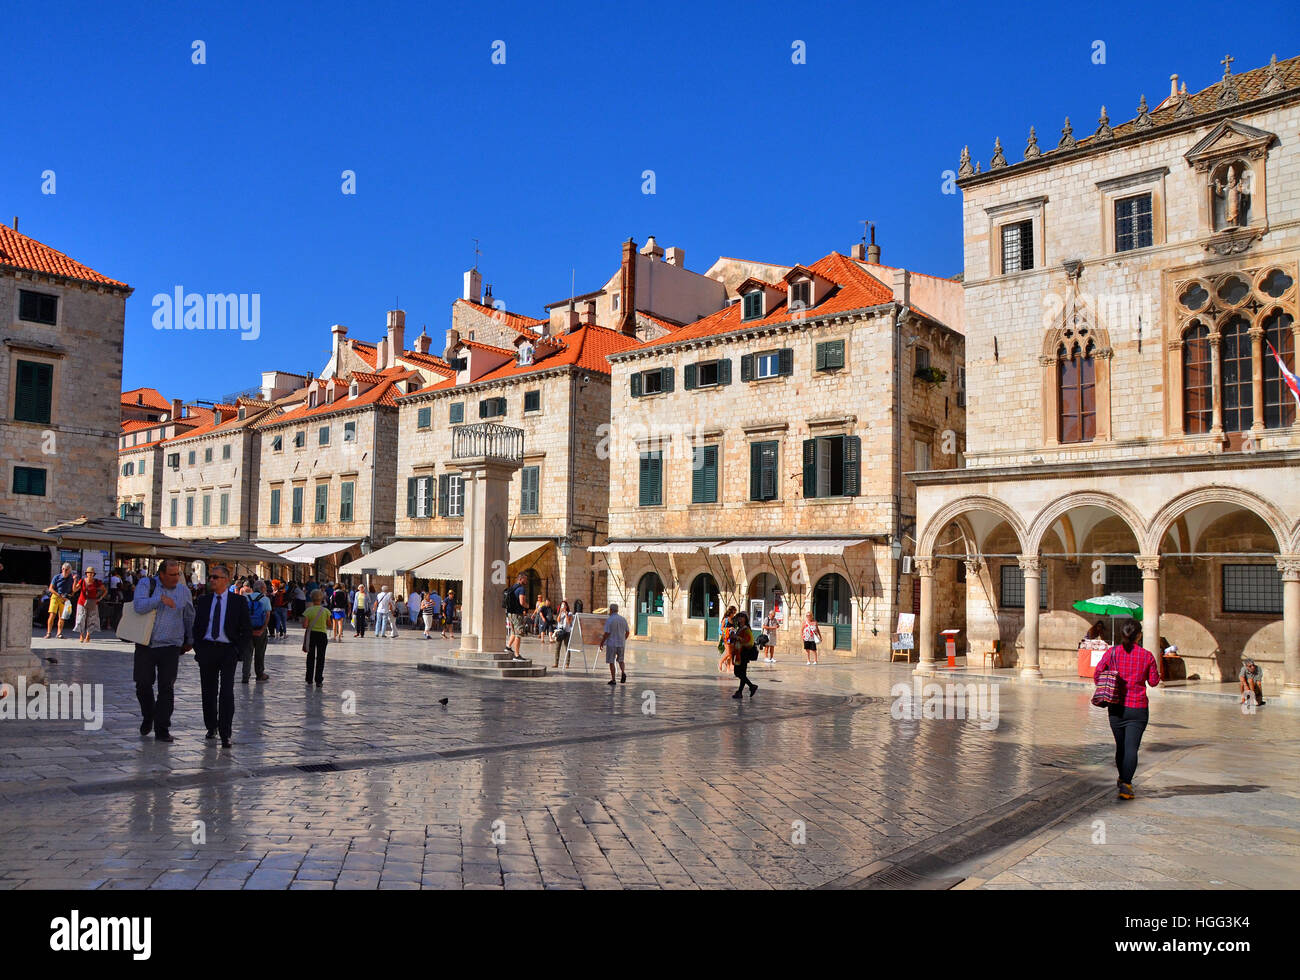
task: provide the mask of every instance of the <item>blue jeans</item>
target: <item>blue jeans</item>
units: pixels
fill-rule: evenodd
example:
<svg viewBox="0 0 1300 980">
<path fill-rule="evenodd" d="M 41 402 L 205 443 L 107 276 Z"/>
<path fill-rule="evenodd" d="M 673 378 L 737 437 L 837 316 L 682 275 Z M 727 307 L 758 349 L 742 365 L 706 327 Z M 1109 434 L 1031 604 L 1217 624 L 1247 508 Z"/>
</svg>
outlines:
<svg viewBox="0 0 1300 980">
<path fill-rule="evenodd" d="M 275 627 L 279 636 L 286 636 L 287 632 L 287 607 L 277 607 L 272 610 Z"/>
<path fill-rule="evenodd" d="M 391 629 L 391 613 L 379 612 L 376 615 L 374 634 L 378 636 L 382 635 Z"/>
</svg>

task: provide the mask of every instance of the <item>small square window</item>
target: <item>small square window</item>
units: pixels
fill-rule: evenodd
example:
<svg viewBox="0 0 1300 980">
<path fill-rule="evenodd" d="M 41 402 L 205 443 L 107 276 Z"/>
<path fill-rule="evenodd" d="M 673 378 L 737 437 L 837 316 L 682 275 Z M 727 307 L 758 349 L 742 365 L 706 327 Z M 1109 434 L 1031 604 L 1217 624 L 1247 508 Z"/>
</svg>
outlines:
<svg viewBox="0 0 1300 980">
<path fill-rule="evenodd" d="M 449 405 L 449 423 L 454 425 L 464 423 L 464 402 L 456 402 Z"/>
<path fill-rule="evenodd" d="M 756 377 L 761 378 L 775 377 L 780 373 L 778 352 L 774 351 L 756 355 L 755 361 L 756 365 Z"/>
<path fill-rule="evenodd" d="M 272 438 L 271 447 L 273 452 L 281 452 L 283 449 L 283 435 L 277 435 Z"/>
<path fill-rule="evenodd" d="M 344 442 L 354 442 L 356 438 L 356 422 L 344 422 L 343 439 Z"/>
<path fill-rule="evenodd" d="M 330 441 L 330 428 L 327 426 L 321 426 L 318 431 L 318 445 L 323 446 L 329 445 Z"/>
<path fill-rule="evenodd" d="M 840 340 L 823 342 L 816 345 L 816 370 L 821 371 L 841 370 L 844 366 L 844 340 Z"/>
<path fill-rule="evenodd" d="M 540 390 L 525 391 L 524 402 L 524 409 L 525 413 L 540 411 Z"/>
<path fill-rule="evenodd" d="M 1153 245 L 1152 194 L 1146 193 L 1115 201 L 1115 251 L 1120 252 L 1148 247 Z"/>
<path fill-rule="evenodd" d="M 662 374 L 658 371 L 651 371 L 643 374 L 642 379 L 642 390 L 645 395 L 656 394 L 662 392 Z"/>
<path fill-rule="evenodd" d="M 718 385 L 719 379 L 719 362 L 715 361 L 701 363 L 697 365 L 697 379 L 696 383 L 697 387 L 705 387 Z"/>
<path fill-rule="evenodd" d="M 57 316 L 58 296 L 26 290 L 20 290 L 19 319 L 25 321 L 53 325 L 57 324 Z"/>
<path fill-rule="evenodd" d="M 742 320 L 748 320 L 759 318 L 763 316 L 763 294 L 761 290 L 755 290 L 744 295 L 743 300 Z"/>
<path fill-rule="evenodd" d="M 1006 274 L 1034 268 L 1033 246 L 1033 232 L 1032 219 L 1002 227 L 1002 273 Z"/>
<path fill-rule="evenodd" d="M 294 434 L 294 448 L 304 448 L 306 441 L 306 434 L 304 429 Z"/>
<path fill-rule="evenodd" d="M 16 466 L 13 472 L 13 494 L 41 496 L 46 496 L 47 470 L 40 468 Z"/>
<path fill-rule="evenodd" d="M 431 427 L 431 407 L 422 407 L 417 410 L 417 429 L 426 429 Z"/>
</svg>

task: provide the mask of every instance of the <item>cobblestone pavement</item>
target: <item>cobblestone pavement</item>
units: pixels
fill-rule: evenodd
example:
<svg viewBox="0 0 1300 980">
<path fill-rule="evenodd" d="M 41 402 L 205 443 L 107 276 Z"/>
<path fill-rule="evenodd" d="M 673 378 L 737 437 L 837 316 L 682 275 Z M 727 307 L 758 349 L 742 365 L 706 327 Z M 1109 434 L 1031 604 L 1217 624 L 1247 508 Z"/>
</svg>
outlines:
<svg viewBox="0 0 1300 980">
<path fill-rule="evenodd" d="M 351 639 L 330 648 L 323 692 L 302 684 L 303 658 L 292 639 L 270 648 L 270 684 L 237 685 L 234 748 L 203 740 L 197 667 L 183 658 L 170 747 L 139 737 L 129 647 L 108 639 L 81 647 L 36 640 L 51 681 L 104 684 L 104 727 L 88 732 L 79 721 L 0 721 L 0 888 L 786 888 L 857 882 L 899 854 L 934 851 L 934 841 L 984 841 L 973 831 L 1021 799 L 1077 806 L 1113 785 L 1112 745 L 1104 714 L 1088 705 L 1086 693 L 1024 685 L 1002 686 L 996 728 L 979 721 L 893 718 L 890 685 L 912 679 L 903 665 L 844 663 L 809 669 L 796 664 L 756 670 L 759 695 L 737 703 L 707 652 L 633 652 L 628 683 L 610 688 L 603 668 L 517 682 L 475 680 L 418 671 L 414 664 L 439 644 L 408 634 L 397 640 Z M 1246 716 L 1214 702 L 1161 703 L 1143 749 L 1143 767 L 1175 759 L 1188 771 L 1162 770 L 1184 787 L 1176 797 L 1138 801 L 1132 827 L 1167 849 L 1187 836 L 1166 832 L 1161 807 L 1176 798 L 1212 841 L 1218 824 L 1249 810 L 1265 824 L 1300 793 L 1292 760 L 1300 737 L 1300 714 L 1287 707 Z M 1276 763 L 1269 771 L 1214 775 L 1209 797 L 1198 794 L 1195 747 L 1212 746 L 1227 757 L 1247 745 L 1267 748 Z M 960 871 L 972 885 L 1037 884 L 1032 875 L 992 869 L 992 852 Z M 1142 885 L 1161 887 L 1221 886 L 1155 861 Z M 1277 853 L 1253 849 L 1266 879 Z M 1209 799 L 1208 817 L 1191 813 Z M 1112 840 L 1130 832 L 1117 823 Z"/>
</svg>

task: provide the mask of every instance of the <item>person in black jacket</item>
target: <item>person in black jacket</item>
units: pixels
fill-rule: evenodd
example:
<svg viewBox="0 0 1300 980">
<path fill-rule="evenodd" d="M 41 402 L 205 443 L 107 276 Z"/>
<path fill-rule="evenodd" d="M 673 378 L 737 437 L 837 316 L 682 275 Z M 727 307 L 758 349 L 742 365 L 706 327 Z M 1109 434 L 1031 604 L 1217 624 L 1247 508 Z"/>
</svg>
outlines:
<svg viewBox="0 0 1300 980">
<path fill-rule="evenodd" d="M 195 602 L 194 641 L 200 673 L 203 713 L 208 739 L 214 739 L 219 730 L 224 749 L 232 745 L 234 702 L 234 676 L 236 667 L 252 649 L 252 633 L 249 606 L 245 598 L 229 590 L 231 578 L 228 567 L 223 564 L 213 564 L 209 571 L 209 591 Z"/>
</svg>

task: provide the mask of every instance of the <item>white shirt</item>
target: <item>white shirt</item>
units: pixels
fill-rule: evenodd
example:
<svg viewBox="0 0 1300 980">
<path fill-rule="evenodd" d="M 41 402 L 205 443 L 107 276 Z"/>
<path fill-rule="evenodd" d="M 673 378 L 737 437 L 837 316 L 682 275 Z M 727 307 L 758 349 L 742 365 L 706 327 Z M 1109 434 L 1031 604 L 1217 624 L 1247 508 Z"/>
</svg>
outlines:
<svg viewBox="0 0 1300 980">
<path fill-rule="evenodd" d="M 391 612 L 393 605 L 393 595 L 385 590 L 379 597 L 376 607 L 376 612 L 386 613 Z"/>
<path fill-rule="evenodd" d="M 205 625 L 205 634 L 200 638 L 214 642 L 225 643 L 229 642 L 224 630 L 224 621 L 229 604 L 235 594 L 229 592 L 225 593 L 214 593 L 210 613 L 214 621 Z"/>
<path fill-rule="evenodd" d="M 617 648 L 625 646 L 626 639 L 629 633 L 629 624 L 621 614 L 615 613 L 606 618 L 602 631 L 608 635 L 605 641 L 607 646 Z"/>
</svg>

